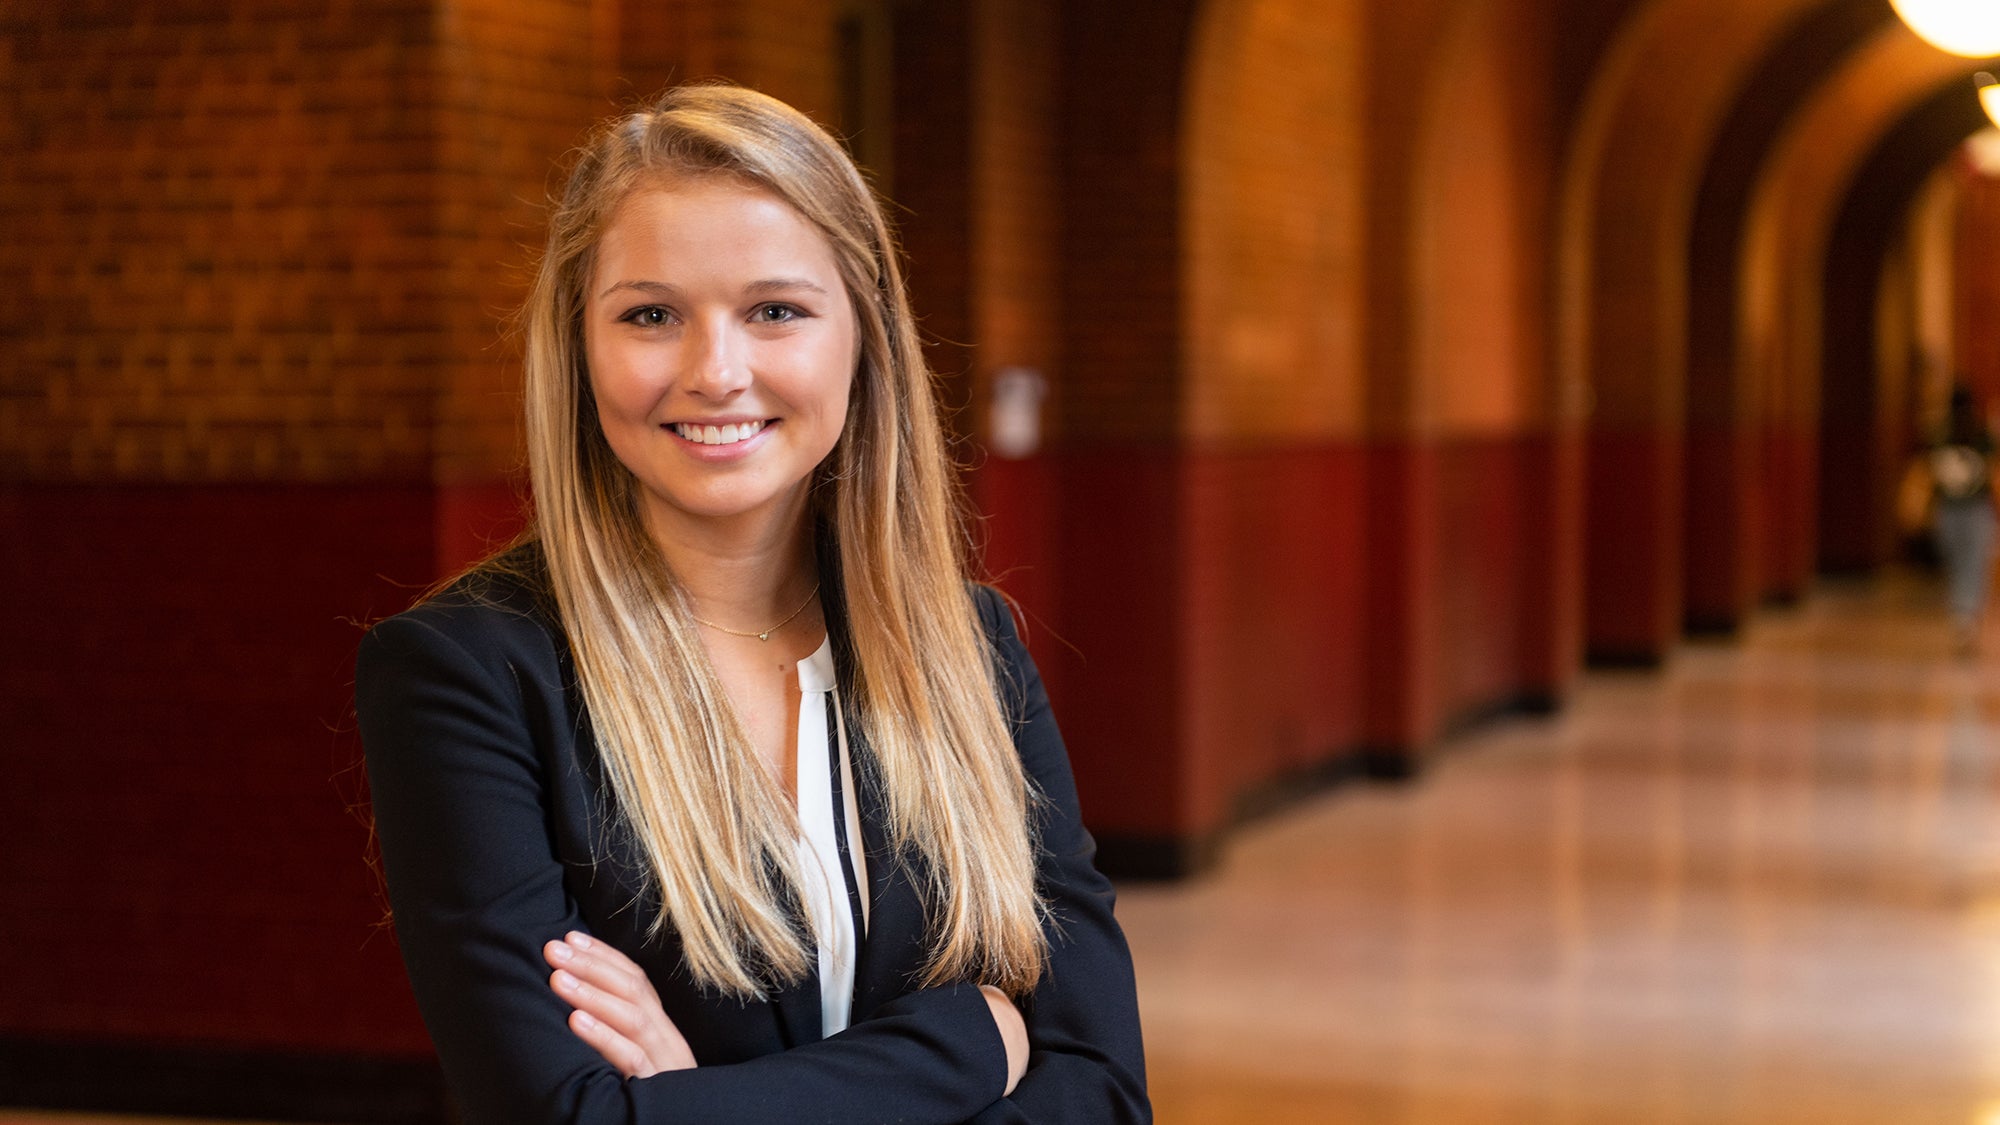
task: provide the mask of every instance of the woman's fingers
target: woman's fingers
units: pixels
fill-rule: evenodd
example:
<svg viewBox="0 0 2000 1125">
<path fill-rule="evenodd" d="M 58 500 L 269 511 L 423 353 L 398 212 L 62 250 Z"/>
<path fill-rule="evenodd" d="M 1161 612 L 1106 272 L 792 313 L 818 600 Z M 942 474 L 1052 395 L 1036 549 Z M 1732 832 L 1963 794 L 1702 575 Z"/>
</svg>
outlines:
<svg viewBox="0 0 2000 1125">
<path fill-rule="evenodd" d="M 558 970 L 551 974 L 549 984 L 558 997 L 625 1037 L 640 1043 L 646 1039 L 648 1028 L 643 1008 L 621 998 L 615 994 L 585 982 L 564 970 Z"/>
<path fill-rule="evenodd" d="M 564 940 L 576 948 L 601 958 L 612 964 L 620 966 L 634 974 L 644 975 L 638 966 L 612 944 L 600 942 L 583 931 L 572 930 L 566 934 Z"/>
<path fill-rule="evenodd" d="M 586 1010 L 579 1009 L 571 1013 L 568 1024 L 573 1032 L 624 1076 L 630 1078 L 643 1078 L 658 1072 L 647 1052 L 612 1028 L 595 1018 Z"/>
<path fill-rule="evenodd" d="M 655 995 L 648 978 L 636 965 L 605 943 L 592 941 L 588 946 L 582 945 L 574 934 L 567 939 L 548 942 L 544 949 L 545 958 L 552 967 L 569 973 L 595 987 L 634 1004 L 640 1004 Z"/>
<path fill-rule="evenodd" d="M 647 1060 L 639 1068 L 648 1073 L 693 1067 L 697 1064 L 685 1039 L 667 1015 L 645 972 L 610 945 L 573 931 L 562 940 L 549 942 L 544 948 L 545 958 L 554 969 L 549 984 L 559 997 L 616 1036 L 615 1045 L 635 1049 Z M 601 1052 L 607 1060 L 629 1075 L 633 1072 L 629 1060 Z"/>
</svg>

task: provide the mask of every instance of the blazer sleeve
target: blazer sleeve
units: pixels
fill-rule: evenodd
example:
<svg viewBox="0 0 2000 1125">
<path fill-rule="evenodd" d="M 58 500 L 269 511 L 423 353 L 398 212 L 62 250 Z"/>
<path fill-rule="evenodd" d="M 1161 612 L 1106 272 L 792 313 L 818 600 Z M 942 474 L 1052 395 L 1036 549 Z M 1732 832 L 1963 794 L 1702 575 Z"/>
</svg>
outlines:
<svg viewBox="0 0 2000 1125">
<path fill-rule="evenodd" d="M 587 929 L 564 885 L 563 867 L 551 841 L 551 812 L 526 700 L 506 646 L 485 629 L 406 615 L 381 622 L 363 639 L 357 661 L 356 704 L 391 905 L 407 973 L 465 1122 L 619 1122 L 715 1124 L 748 1121 L 875 1122 L 892 1105 L 898 1121 L 950 1125 L 973 1118 L 992 1105 L 1005 1085 L 1005 1046 L 975 985 L 915 990 L 833 1038 L 733 1065 L 709 1066 L 628 1081 L 567 1029 L 568 1006 L 549 989 L 540 947 L 570 928 Z"/>
<path fill-rule="evenodd" d="M 1030 1066 L 1012 1094 L 994 1103 L 974 1119 L 975 1125 L 1150 1122 L 1133 964 L 1125 939 L 1113 913 L 1114 890 L 1094 866 L 1095 842 L 1083 826 L 1072 771 L 1041 678 L 1015 628 L 1009 607 L 995 590 L 977 587 L 980 612 L 996 651 L 1007 714 L 1015 725 L 1015 744 L 1028 773 L 1040 793 L 1038 882 L 1051 907 L 1049 970 L 1023 1008 L 1031 1045 Z"/>
</svg>

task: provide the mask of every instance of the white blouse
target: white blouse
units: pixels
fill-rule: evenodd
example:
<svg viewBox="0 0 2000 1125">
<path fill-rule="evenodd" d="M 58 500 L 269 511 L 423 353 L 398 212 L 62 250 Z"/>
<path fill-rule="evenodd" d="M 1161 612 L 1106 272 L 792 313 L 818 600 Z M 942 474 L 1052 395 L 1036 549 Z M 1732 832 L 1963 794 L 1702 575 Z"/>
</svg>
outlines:
<svg viewBox="0 0 2000 1125">
<path fill-rule="evenodd" d="M 822 936 L 818 954 L 823 1036 L 830 1036 L 848 1027 L 859 938 L 865 937 L 869 909 L 866 867 L 852 765 L 844 724 L 839 721 L 840 701 L 829 638 L 797 667 L 801 697 L 796 741 L 798 812 L 803 831 L 798 850 L 815 930 Z M 838 773 L 832 767 L 837 752 Z"/>
</svg>

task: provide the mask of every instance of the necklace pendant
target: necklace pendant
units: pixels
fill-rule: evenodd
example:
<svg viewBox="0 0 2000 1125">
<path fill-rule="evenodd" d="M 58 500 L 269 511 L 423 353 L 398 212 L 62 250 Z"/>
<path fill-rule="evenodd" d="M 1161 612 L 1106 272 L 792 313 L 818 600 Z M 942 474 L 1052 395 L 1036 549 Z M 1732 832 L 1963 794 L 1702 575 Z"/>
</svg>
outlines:
<svg viewBox="0 0 2000 1125">
<path fill-rule="evenodd" d="M 757 634 L 759 641 L 768 641 L 770 634 L 769 631 Z"/>
</svg>

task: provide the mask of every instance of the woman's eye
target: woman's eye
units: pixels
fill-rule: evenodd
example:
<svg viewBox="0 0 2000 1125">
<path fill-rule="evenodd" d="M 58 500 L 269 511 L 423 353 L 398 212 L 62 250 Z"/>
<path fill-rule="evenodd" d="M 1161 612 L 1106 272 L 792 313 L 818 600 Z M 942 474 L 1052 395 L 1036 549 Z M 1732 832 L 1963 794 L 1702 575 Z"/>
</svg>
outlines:
<svg viewBox="0 0 2000 1125">
<path fill-rule="evenodd" d="M 753 319 L 760 323 L 771 324 L 785 323 L 798 318 L 803 315 L 800 310 L 790 305 L 778 304 L 768 304 L 759 307 L 753 314 Z"/>
<path fill-rule="evenodd" d="M 625 322 L 647 327 L 663 326 L 671 322 L 672 317 L 668 310 L 654 305 L 635 309 L 629 312 L 622 318 Z"/>
</svg>

